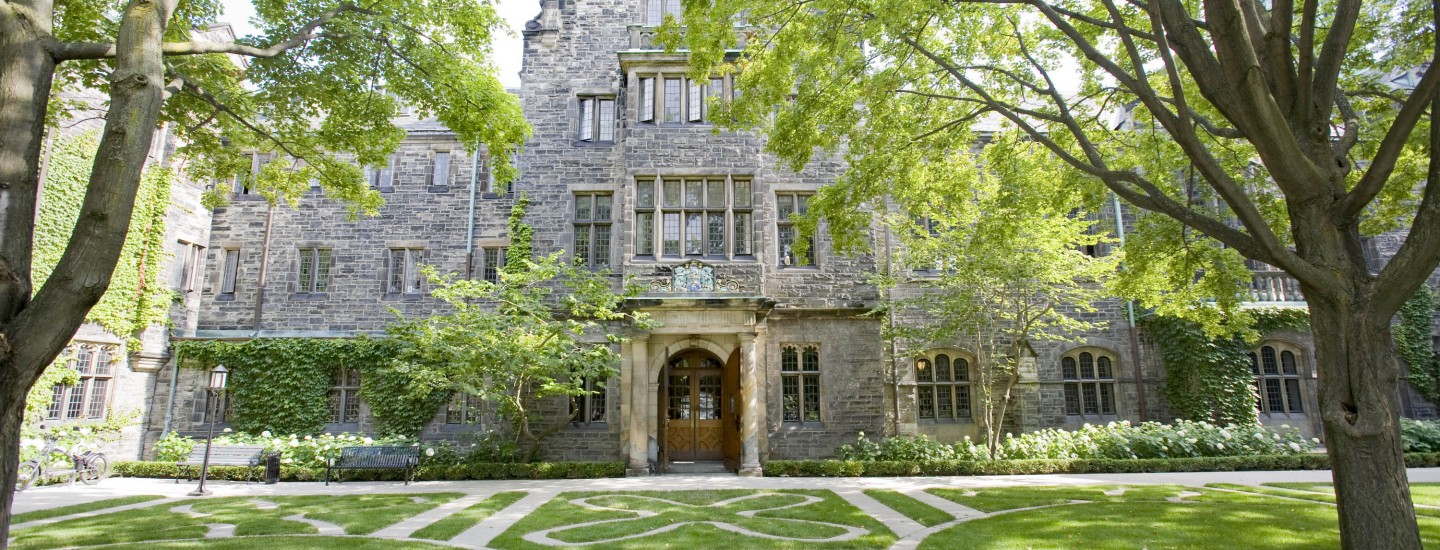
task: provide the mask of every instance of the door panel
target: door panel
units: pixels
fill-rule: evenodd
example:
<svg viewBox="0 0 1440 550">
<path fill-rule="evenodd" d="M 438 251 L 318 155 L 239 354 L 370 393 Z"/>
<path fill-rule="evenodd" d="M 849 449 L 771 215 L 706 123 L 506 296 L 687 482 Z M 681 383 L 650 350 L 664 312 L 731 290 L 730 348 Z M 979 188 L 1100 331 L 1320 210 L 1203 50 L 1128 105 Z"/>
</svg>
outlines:
<svg viewBox="0 0 1440 550">
<path fill-rule="evenodd" d="M 695 350 L 676 357 L 667 367 L 668 372 L 663 381 L 665 399 L 664 412 L 664 452 L 668 461 L 717 460 L 724 458 L 730 430 L 727 425 L 733 422 L 725 375 L 720 363 L 707 352 Z"/>
<path fill-rule="evenodd" d="M 730 356 L 727 361 L 723 372 L 724 400 L 726 406 L 722 420 L 724 429 L 724 439 L 722 448 L 724 461 L 727 469 L 738 470 L 741 452 L 740 429 L 741 418 L 739 382 L 739 350 L 737 349 Z"/>
</svg>

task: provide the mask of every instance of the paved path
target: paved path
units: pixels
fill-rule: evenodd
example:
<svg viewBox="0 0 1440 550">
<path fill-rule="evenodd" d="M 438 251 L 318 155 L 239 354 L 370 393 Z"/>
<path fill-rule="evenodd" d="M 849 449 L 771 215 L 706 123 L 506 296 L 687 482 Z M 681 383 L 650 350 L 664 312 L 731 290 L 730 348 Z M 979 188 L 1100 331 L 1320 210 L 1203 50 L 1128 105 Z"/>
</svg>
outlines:
<svg viewBox="0 0 1440 550">
<path fill-rule="evenodd" d="M 1329 471 L 1283 471 L 1279 472 L 1233 472 L 949 477 L 857 478 L 743 478 L 727 474 L 673 475 L 639 478 L 576 480 L 529 480 L 418 482 L 407 485 L 397 482 L 353 482 L 340 485 L 294 482 L 272 485 L 230 482 L 211 482 L 206 485 L 216 497 L 237 496 L 252 497 L 257 506 L 274 505 L 265 498 L 298 495 L 337 495 L 460 492 L 463 496 L 375 532 L 369 536 L 406 541 L 415 532 L 503 491 L 523 491 L 527 495 L 442 544 L 468 548 L 484 548 L 504 531 L 564 491 L 720 490 L 725 489 L 771 490 L 796 489 L 828 489 L 863 512 L 886 525 L 898 538 L 891 549 L 906 550 L 918 547 L 925 537 L 958 524 L 1016 510 L 987 514 L 926 492 L 934 488 L 973 489 L 1002 487 L 1171 484 L 1197 487 L 1212 483 L 1251 485 L 1278 482 L 1330 482 Z M 15 511 L 19 513 L 133 495 L 162 495 L 164 499 L 15 525 L 20 529 L 59 521 L 145 507 L 161 506 L 185 512 L 196 499 L 184 496 L 194 484 L 175 484 L 168 480 L 116 478 L 94 486 L 50 486 L 30 490 L 15 495 Z M 951 515 L 955 519 L 927 528 L 864 493 L 868 489 L 893 490 Z M 1440 482 L 1440 468 L 1408 470 L 1410 482 Z M 339 526 L 298 516 L 286 517 L 315 525 L 322 535 L 343 533 Z M 232 537 L 234 525 L 211 524 L 208 537 Z"/>
</svg>

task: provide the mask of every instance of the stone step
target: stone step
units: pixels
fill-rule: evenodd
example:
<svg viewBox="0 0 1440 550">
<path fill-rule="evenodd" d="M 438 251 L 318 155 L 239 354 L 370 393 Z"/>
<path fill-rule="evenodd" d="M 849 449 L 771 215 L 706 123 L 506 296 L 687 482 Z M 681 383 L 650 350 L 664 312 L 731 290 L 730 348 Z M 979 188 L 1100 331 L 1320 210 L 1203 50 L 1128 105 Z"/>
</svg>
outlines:
<svg viewBox="0 0 1440 550">
<path fill-rule="evenodd" d="M 677 474 L 701 474 L 724 473 L 731 473 L 721 461 L 704 461 L 682 462 L 676 461 L 670 463 L 666 473 Z"/>
</svg>

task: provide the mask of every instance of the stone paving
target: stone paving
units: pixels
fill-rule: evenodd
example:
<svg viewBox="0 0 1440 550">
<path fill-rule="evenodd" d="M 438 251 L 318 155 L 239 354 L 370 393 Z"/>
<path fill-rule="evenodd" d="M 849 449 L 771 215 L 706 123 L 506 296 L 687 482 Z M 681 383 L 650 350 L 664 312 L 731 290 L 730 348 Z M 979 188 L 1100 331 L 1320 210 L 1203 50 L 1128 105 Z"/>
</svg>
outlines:
<svg viewBox="0 0 1440 550">
<path fill-rule="evenodd" d="M 1000 487 L 1170 484 L 1197 487 L 1212 483 L 1251 485 L 1279 482 L 1330 482 L 1328 471 L 1255 472 L 887 478 L 744 478 L 727 475 L 679 475 L 617 479 L 418 482 L 407 486 L 397 482 L 354 482 L 328 486 L 318 483 L 285 483 L 269 485 L 212 481 L 208 486 L 216 497 L 252 497 L 251 504 L 262 510 L 278 507 L 267 496 L 462 493 L 466 494 L 367 535 L 376 538 L 417 541 L 463 548 L 487 548 L 492 541 L 541 506 L 565 492 L 617 492 L 572 499 L 570 503 L 590 509 L 632 512 L 635 517 L 574 523 L 525 534 L 525 541 L 547 546 L 562 547 L 612 543 L 666 532 L 689 524 L 702 523 L 751 537 L 792 542 L 845 542 L 870 533 L 867 529 L 852 525 L 797 519 L 753 518 L 758 512 L 808 506 L 824 499 L 810 495 L 766 492 L 789 489 L 826 489 L 891 530 L 897 538 L 890 549 L 915 549 L 930 535 L 968 521 L 1072 503 L 985 513 L 928 493 L 931 488 L 975 489 Z M 158 507 L 199 518 L 207 516 L 190 508 L 200 499 L 183 496 L 194 486 L 150 479 L 111 479 L 94 486 L 57 486 L 34 489 L 15 495 L 15 512 L 19 513 L 133 495 L 163 495 L 163 499 L 13 525 L 16 530 L 78 518 L 141 508 Z M 527 495 L 447 541 L 410 539 L 413 533 L 504 491 L 523 491 Z M 676 518 L 665 526 L 623 536 L 574 544 L 551 536 L 603 524 L 639 520 L 667 514 Z M 954 519 L 926 527 L 863 492 L 870 489 L 890 489 L 949 514 Z M 677 491 L 743 489 L 756 492 L 705 505 L 686 504 L 648 496 L 621 493 L 636 491 Z M 733 517 L 814 524 L 827 537 L 797 538 L 752 531 Z M 297 514 L 282 519 L 312 524 L 321 536 L 345 536 L 343 527 Z M 1410 482 L 1440 482 L 1440 468 L 1410 469 Z M 209 522 L 206 538 L 234 537 L 235 525 Z M 1169 499 L 1177 502 L 1200 493 L 1184 491 Z M 759 504 L 766 498 L 787 500 L 779 504 Z"/>
</svg>

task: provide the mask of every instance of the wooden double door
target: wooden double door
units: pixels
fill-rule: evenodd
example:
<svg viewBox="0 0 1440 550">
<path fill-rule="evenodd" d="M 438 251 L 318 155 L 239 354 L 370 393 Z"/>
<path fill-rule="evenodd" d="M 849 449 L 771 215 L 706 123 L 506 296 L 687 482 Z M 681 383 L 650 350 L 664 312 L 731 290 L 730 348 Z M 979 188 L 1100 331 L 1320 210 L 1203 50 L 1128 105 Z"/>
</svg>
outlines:
<svg viewBox="0 0 1440 550">
<path fill-rule="evenodd" d="M 738 467 L 739 451 L 739 415 L 738 349 L 725 364 L 708 351 L 695 349 L 682 352 L 670 358 L 662 375 L 660 394 L 664 462 L 724 461 L 726 468 L 733 470 Z"/>
</svg>

